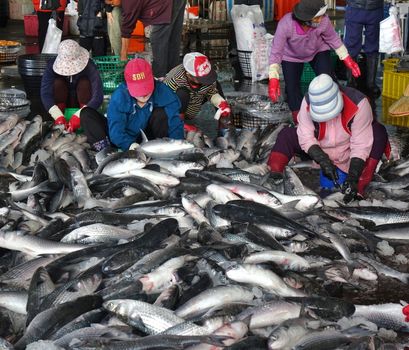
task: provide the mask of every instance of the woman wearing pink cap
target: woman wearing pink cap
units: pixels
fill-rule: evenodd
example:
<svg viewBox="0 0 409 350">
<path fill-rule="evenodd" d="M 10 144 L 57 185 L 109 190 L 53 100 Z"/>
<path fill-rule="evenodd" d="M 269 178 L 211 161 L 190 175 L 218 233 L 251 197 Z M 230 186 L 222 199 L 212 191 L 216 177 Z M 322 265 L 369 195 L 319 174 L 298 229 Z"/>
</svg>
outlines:
<svg viewBox="0 0 409 350">
<path fill-rule="evenodd" d="M 123 150 L 135 149 L 141 140 L 141 130 L 143 130 L 149 139 L 168 137 L 178 139 L 184 139 L 183 122 L 179 117 L 180 109 L 180 101 L 170 88 L 160 81 L 154 80 L 151 66 L 148 62 L 137 57 L 126 64 L 124 75 L 126 80 L 113 93 L 108 107 L 107 118 L 92 119 L 81 123 L 87 136 L 92 134 L 93 148 L 98 151 L 109 145 L 108 140 L 117 147 Z"/>
</svg>

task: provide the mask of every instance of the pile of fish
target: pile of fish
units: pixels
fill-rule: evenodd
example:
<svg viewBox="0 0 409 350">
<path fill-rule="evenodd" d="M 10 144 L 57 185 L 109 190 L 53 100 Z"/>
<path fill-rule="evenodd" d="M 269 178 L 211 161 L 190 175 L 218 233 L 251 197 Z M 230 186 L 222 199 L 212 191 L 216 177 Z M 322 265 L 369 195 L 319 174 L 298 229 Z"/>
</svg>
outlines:
<svg viewBox="0 0 409 350">
<path fill-rule="evenodd" d="M 371 185 L 368 199 L 345 207 L 341 194 L 335 192 L 323 199 L 304 184 L 317 172 L 304 163 L 305 168 L 287 167 L 282 177 L 270 175 L 265 162 L 283 125 L 270 125 L 262 130 L 229 130 L 226 136 L 211 140 L 199 132 L 188 133 L 185 140 L 158 139 L 144 142 L 136 150 L 121 152 L 108 148 L 98 153 L 92 152 L 83 135 L 67 134 L 36 117 L 30 123 L 12 116 L 0 125 L 1 173 L 0 184 L 4 189 L 0 197 L 0 349 L 403 349 L 409 342 L 408 270 L 409 208 L 407 159 L 384 164 Z"/>
</svg>

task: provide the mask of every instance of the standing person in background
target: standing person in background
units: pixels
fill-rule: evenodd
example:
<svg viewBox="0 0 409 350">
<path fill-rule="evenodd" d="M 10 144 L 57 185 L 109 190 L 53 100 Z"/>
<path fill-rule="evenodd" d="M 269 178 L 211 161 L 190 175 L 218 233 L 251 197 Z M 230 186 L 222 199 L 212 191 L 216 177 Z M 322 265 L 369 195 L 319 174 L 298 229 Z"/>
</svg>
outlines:
<svg viewBox="0 0 409 350">
<path fill-rule="evenodd" d="M 56 19 L 57 27 L 62 30 L 63 28 L 64 16 L 64 12 L 67 4 L 67 0 L 54 0 L 48 1 L 50 9 L 45 9 L 44 7 L 45 0 L 33 0 L 32 2 L 38 18 L 38 38 L 39 50 L 41 54 L 43 48 L 48 27 L 48 22 L 52 15 L 52 11 L 56 11 L 57 17 Z"/>
<path fill-rule="evenodd" d="M 45 108 L 55 121 L 54 125 L 61 125 L 69 132 L 75 132 L 80 126 L 82 118 L 90 114 L 98 113 L 96 110 L 100 107 L 103 101 L 103 93 L 102 82 L 97 69 L 93 62 L 89 57 L 89 52 L 74 41 L 69 39 L 61 42 L 58 48 L 58 54 L 56 58 L 49 60 L 47 68 L 42 78 L 41 85 L 41 99 Z M 64 116 L 64 110 L 67 108 L 78 108 L 67 124 Z"/>
<path fill-rule="evenodd" d="M 106 37 L 107 31 L 107 24 L 105 8 L 105 0 L 76 0 L 78 3 L 78 13 L 79 15 L 77 23 L 80 33 L 80 37 L 79 44 L 90 52 L 92 50 L 92 56 L 102 56 L 106 55 L 107 49 L 106 50 L 107 41 Z"/>
<path fill-rule="evenodd" d="M 316 75 L 325 74 L 332 75 L 332 68 L 330 56 L 330 49 L 334 49 L 339 58 L 356 78 L 361 74 L 358 65 L 351 57 L 331 23 L 329 17 L 325 15 L 327 7 L 324 0 L 302 0 L 295 5 L 292 13 L 288 13 L 279 21 L 274 38 L 270 56 L 269 81 L 269 96 L 274 103 L 280 95 L 279 70 L 281 64 L 284 77 L 287 100 L 290 109 L 292 113 L 294 122 L 297 123 L 297 116 L 303 99 L 300 82 L 305 62 L 310 63 Z"/>
<path fill-rule="evenodd" d="M 379 97 L 381 92 L 375 82 L 377 71 L 379 51 L 379 37 L 380 23 L 383 18 L 383 14 L 384 0 L 347 0 L 347 4 L 345 16 L 345 36 L 344 41 L 347 48 L 351 55 L 355 60 L 363 48 L 366 56 L 365 87 L 365 93 L 370 97 L 375 99 Z M 357 86 L 354 77 L 347 71 L 348 79 L 348 84 L 353 87 Z M 365 37 L 364 43 L 362 46 L 363 32 Z"/>
<path fill-rule="evenodd" d="M 141 0 L 137 1 L 131 0 L 122 0 L 122 20 L 121 31 L 122 39 L 121 60 L 127 60 L 129 41 L 131 34 L 135 27 L 137 20 L 142 21 L 145 26 L 152 25 L 152 30 L 150 36 L 153 57 L 152 68 L 155 77 L 163 80 L 167 72 L 179 64 L 180 58 L 180 48 L 183 25 L 184 14 L 186 5 L 186 0 Z"/>
<path fill-rule="evenodd" d="M 108 30 L 108 35 L 111 47 L 111 51 L 113 51 L 114 55 L 119 56 L 121 55 L 121 29 L 122 17 L 121 0 L 105 0 L 106 5 L 106 9 Z"/>
</svg>

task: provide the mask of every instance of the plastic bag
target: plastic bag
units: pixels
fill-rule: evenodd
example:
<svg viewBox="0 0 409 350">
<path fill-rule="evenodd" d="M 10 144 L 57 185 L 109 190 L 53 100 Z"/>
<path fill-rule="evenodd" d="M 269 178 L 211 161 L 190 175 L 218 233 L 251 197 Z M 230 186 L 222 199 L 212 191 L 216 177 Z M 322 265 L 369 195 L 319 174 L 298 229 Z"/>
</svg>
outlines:
<svg viewBox="0 0 409 350">
<path fill-rule="evenodd" d="M 42 51 L 42 53 L 53 54 L 57 54 L 59 43 L 60 45 L 62 34 L 62 30 L 58 28 L 56 24 L 56 20 L 52 18 L 50 18 L 48 26 L 45 40 L 44 45 Z"/>
<path fill-rule="evenodd" d="M 261 38 L 256 40 L 254 45 L 254 49 L 251 55 L 251 64 L 252 80 L 253 82 L 268 79 L 269 67 L 269 57 L 271 49 L 273 37 L 271 34 L 268 33 Z"/>
<path fill-rule="evenodd" d="M 399 20 L 396 13 L 397 13 L 396 8 L 391 7 L 389 11 L 390 16 L 380 22 L 379 48 L 379 52 L 390 54 L 400 52 L 404 50 L 403 46 L 401 30 Z"/>
<path fill-rule="evenodd" d="M 259 5 L 254 5 L 250 6 L 244 5 L 234 5 L 231 12 L 236 38 L 237 45 L 237 49 L 243 51 L 253 51 L 255 40 L 262 38 L 266 34 L 266 30 L 263 17 L 263 14 Z"/>
</svg>

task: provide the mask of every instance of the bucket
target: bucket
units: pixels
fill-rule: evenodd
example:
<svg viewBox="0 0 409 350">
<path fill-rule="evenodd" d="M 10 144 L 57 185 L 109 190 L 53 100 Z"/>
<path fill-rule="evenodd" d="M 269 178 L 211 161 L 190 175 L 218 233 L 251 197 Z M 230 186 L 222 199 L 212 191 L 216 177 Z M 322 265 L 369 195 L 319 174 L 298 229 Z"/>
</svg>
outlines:
<svg viewBox="0 0 409 350">
<path fill-rule="evenodd" d="M 77 111 L 78 111 L 79 108 L 65 108 L 64 113 L 64 118 L 65 118 L 67 122 L 71 119 L 72 115 Z M 84 130 L 80 127 L 76 132 L 76 134 L 81 134 L 83 131 Z"/>
<path fill-rule="evenodd" d="M 321 170 L 320 173 L 320 184 L 321 188 L 329 189 L 333 189 L 335 187 L 334 182 L 325 176 Z M 341 185 L 344 183 L 348 175 L 348 174 L 337 168 L 338 179 L 338 183 Z"/>
<path fill-rule="evenodd" d="M 251 55 L 252 51 L 249 51 L 237 50 L 238 56 L 239 61 L 242 72 L 244 77 L 248 78 L 252 78 L 251 61 Z"/>
<path fill-rule="evenodd" d="M 79 109 L 77 108 L 66 108 L 64 111 L 64 116 L 67 122 L 68 121 L 69 121 L 74 113 Z"/>
<path fill-rule="evenodd" d="M 18 66 L 18 71 L 22 78 L 25 91 L 29 99 L 34 98 L 40 98 L 41 80 L 44 73 L 47 67 L 49 60 L 54 58 L 57 56 L 54 54 L 27 54 L 18 56 L 17 62 Z"/>
</svg>

